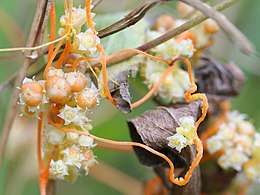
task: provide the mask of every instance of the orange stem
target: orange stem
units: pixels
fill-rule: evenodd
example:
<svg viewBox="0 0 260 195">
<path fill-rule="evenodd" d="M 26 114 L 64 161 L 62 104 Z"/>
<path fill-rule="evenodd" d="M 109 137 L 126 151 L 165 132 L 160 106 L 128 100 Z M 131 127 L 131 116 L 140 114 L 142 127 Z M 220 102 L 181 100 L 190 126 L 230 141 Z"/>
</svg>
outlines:
<svg viewBox="0 0 260 195">
<path fill-rule="evenodd" d="M 91 17 L 91 0 L 86 0 L 86 17 L 87 23 L 89 27 L 92 31 L 95 36 L 97 33 L 94 27 Z"/>
<path fill-rule="evenodd" d="M 44 79 L 46 80 L 47 77 L 46 76 L 48 71 L 51 66 L 54 59 L 58 52 L 58 51 L 60 48 L 63 42 L 63 40 L 60 40 L 57 46 L 51 56 L 50 60 L 48 60 L 48 62 L 45 68 L 44 73 Z"/>
<path fill-rule="evenodd" d="M 133 152 L 133 148 L 130 146 L 117 146 L 105 143 L 99 142 L 98 141 L 96 148 L 105 149 L 118 151 L 123 152 L 127 152 L 131 153 Z"/>
<path fill-rule="evenodd" d="M 65 46 L 64 50 L 60 57 L 59 58 L 55 67 L 56 68 L 61 68 L 59 67 L 63 64 L 62 63 L 66 57 L 67 55 L 70 51 L 71 45 L 70 40 L 67 40 Z"/>
<path fill-rule="evenodd" d="M 122 53 L 137 53 L 142 55 L 148 58 L 150 58 L 154 60 L 161 61 L 161 62 L 166 64 L 169 65 L 168 61 L 165 60 L 165 59 L 158 57 L 148 54 L 147 53 L 137 49 L 123 49 L 125 50 L 121 50 L 112 54 L 113 55 L 108 56 L 107 59 L 108 60 Z"/>
<path fill-rule="evenodd" d="M 68 18 L 69 23 L 71 23 L 72 17 L 72 12 L 73 4 L 73 0 L 70 0 L 69 3 L 69 20 Z"/>
<path fill-rule="evenodd" d="M 55 7 L 55 3 L 53 0 L 52 6 L 50 12 L 50 39 L 49 39 L 51 43 L 52 40 L 53 42 L 55 38 L 56 26 L 56 16 Z M 52 54 L 54 49 L 54 43 L 49 46 L 48 56 L 48 60 L 50 60 Z"/>
<path fill-rule="evenodd" d="M 143 144 L 135 142 L 125 142 L 115 141 L 99 137 L 88 133 L 73 129 L 67 129 L 63 127 L 57 125 L 52 121 L 51 117 L 50 108 L 47 115 L 48 121 L 52 126 L 58 130 L 66 132 L 71 132 L 87 136 L 91 138 L 99 141 L 102 142 L 115 145 L 128 146 L 133 146 L 140 147 L 162 158 L 167 162 L 170 168 L 169 174 L 169 178 L 171 182 L 180 186 L 187 184 L 191 175 L 191 170 L 188 171 L 185 176 L 183 180 L 179 180 L 178 178 L 174 178 L 174 166 L 171 160 L 165 155 Z M 191 167 L 195 165 L 197 161 L 193 160 L 196 162 L 194 163 L 192 163 Z M 197 145 L 196 141 L 195 144 Z"/>
<path fill-rule="evenodd" d="M 109 89 L 107 80 L 106 67 L 106 54 L 102 45 L 101 44 L 97 46 L 97 48 L 101 53 L 101 59 L 102 71 L 102 75 L 103 79 L 104 89 L 109 100 L 115 107 L 117 104 L 113 98 L 111 94 Z"/>
<path fill-rule="evenodd" d="M 172 71 L 173 67 L 174 66 L 169 66 L 171 67 L 168 67 L 160 79 L 152 88 L 145 96 L 136 102 L 131 105 L 132 108 L 138 107 L 140 105 L 150 98 L 159 87 L 166 78 L 171 71 Z"/>
<path fill-rule="evenodd" d="M 68 11 L 68 7 L 67 2 L 66 0 L 63 0 L 64 8 L 65 11 Z"/>
<path fill-rule="evenodd" d="M 43 114 L 45 113 L 41 112 L 39 113 L 38 126 L 37 142 L 37 152 L 38 162 L 39 168 L 39 172 L 42 172 L 44 169 L 42 157 L 41 146 L 41 142 L 42 130 Z"/>
<path fill-rule="evenodd" d="M 92 58 L 88 58 L 82 57 L 81 58 L 77 58 L 74 62 L 72 67 L 72 71 L 75 71 L 79 62 L 83 60 L 87 60 L 93 62 L 99 62 L 101 61 Z"/>
</svg>

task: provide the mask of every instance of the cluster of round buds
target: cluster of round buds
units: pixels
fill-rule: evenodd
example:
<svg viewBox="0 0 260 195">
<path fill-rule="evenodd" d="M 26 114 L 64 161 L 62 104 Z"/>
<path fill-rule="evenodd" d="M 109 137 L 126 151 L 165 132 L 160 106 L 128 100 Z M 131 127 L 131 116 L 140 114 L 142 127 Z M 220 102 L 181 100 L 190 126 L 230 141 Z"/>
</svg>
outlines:
<svg viewBox="0 0 260 195">
<path fill-rule="evenodd" d="M 175 66 L 173 70 L 166 78 L 155 93 L 156 98 L 162 103 L 165 104 L 175 103 L 176 102 L 184 99 L 185 95 L 185 92 L 189 89 L 190 85 L 189 77 L 187 71 L 183 70 L 177 66 Z M 142 75 L 144 79 L 144 82 L 147 86 L 150 89 L 158 82 L 167 68 L 167 66 L 166 65 L 161 63 L 162 62 L 157 62 L 148 59 L 145 66 L 143 66 L 142 71 Z"/>
<path fill-rule="evenodd" d="M 191 39 L 194 45 L 195 49 L 202 49 L 206 47 L 211 44 L 213 39 L 213 35 L 216 34 L 219 30 L 219 28 L 217 24 L 214 20 L 210 19 L 209 19 L 204 22 L 187 31 L 176 37 L 176 40 Z M 187 19 L 190 19 L 198 15 L 199 13 L 190 6 L 181 2 L 177 2 L 177 9 L 181 17 L 186 18 L 184 19 L 169 19 L 172 17 L 169 15 L 163 15 L 158 18 L 156 22 L 154 27 L 157 31 L 162 32 L 167 32 L 165 31 L 172 29 L 170 28 L 175 28 L 187 22 Z M 164 21 L 162 22 L 163 17 Z"/>
<path fill-rule="evenodd" d="M 44 86 L 45 82 L 43 80 L 39 81 L 35 81 L 34 79 L 25 78 L 23 81 L 21 88 L 18 89 L 20 89 L 19 100 L 18 104 L 21 106 L 21 115 L 24 115 L 30 117 L 37 117 L 39 112 L 43 107 L 44 104 L 49 102 L 46 99 L 46 91 Z"/>
<path fill-rule="evenodd" d="M 257 147 L 256 141 L 258 136 L 254 127 L 250 122 L 246 120 L 246 115 L 242 114 L 241 115 L 238 111 L 234 111 L 227 114 L 227 121 L 222 124 L 219 128 L 218 132 L 214 135 L 207 139 L 207 148 L 209 153 L 213 154 L 219 151 L 223 153 L 218 159 L 218 163 L 221 167 L 225 169 L 232 168 L 238 171 L 242 171 L 243 170 L 250 175 L 251 169 L 254 167 L 250 166 L 244 166 L 260 154 L 255 155 L 255 151 Z M 258 176 L 260 179 L 260 172 L 258 172 Z M 253 177 L 251 174 L 251 180 Z"/>
<path fill-rule="evenodd" d="M 194 128 L 195 130 L 195 122 L 193 117 L 189 116 L 186 116 L 179 119 L 180 125 L 180 126 L 176 128 L 176 132 L 173 136 L 167 137 L 168 142 L 168 146 L 175 149 L 179 152 L 181 152 L 182 149 L 191 144 L 192 146 L 195 134 Z"/>
</svg>

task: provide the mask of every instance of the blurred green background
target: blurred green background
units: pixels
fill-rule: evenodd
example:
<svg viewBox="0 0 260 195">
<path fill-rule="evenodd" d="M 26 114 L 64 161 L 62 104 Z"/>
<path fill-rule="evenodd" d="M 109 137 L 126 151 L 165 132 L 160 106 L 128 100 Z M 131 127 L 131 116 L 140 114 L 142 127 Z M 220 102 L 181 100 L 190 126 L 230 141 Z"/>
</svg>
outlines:
<svg viewBox="0 0 260 195">
<path fill-rule="evenodd" d="M 21 194 L 28 195 L 39 194 L 37 176 L 36 151 L 35 145 L 36 131 L 36 123 L 25 119 L 16 119 L 13 130 L 8 145 L 6 157 L 3 165 L 0 169 L 0 194 Z M 246 56 L 240 52 L 236 44 L 229 39 L 225 34 L 221 32 L 217 35 L 216 42 L 212 50 L 213 56 L 224 61 L 234 61 L 244 72 L 246 76 L 246 82 L 240 96 L 232 100 L 233 108 L 247 114 L 257 128 L 260 128 L 260 102 L 260 92 L 259 88 L 260 80 L 260 61 L 259 54 L 254 54 L 250 56 Z M 35 11 L 36 1 L 32 0 L 16 1 L 18 0 L 2 0 L 0 4 L 0 48 L 24 46 Z M 155 107 L 154 103 L 150 101 L 146 103 L 127 116 L 121 114 L 114 108 L 105 101 L 103 101 L 101 106 L 93 114 L 94 128 L 93 133 L 100 136 L 117 140 L 129 140 L 129 135 L 126 122 L 126 119 L 139 115 L 149 108 Z M 236 5 L 224 12 L 254 44 L 256 48 L 256 51 L 260 51 L 260 27 L 259 23 L 260 13 L 260 0 L 242 0 L 240 4 Z M 95 154 L 98 161 L 104 162 L 133 178 L 140 184 L 153 176 L 153 174 L 150 169 L 141 165 L 133 154 L 127 154 L 99 149 L 95 149 Z M 69 195 L 70 194 L 123 194 L 118 190 L 113 188 L 96 177 L 91 176 L 81 177 L 73 184 L 62 181 L 58 183 L 57 194 Z M 102 2 L 99 7 L 94 11 L 98 14 L 108 14 L 111 19 L 110 23 L 117 18 L 116 11 L 121 11 L 121 15 L 139 4 L 142 1 L 130 1 L 111 0 Z M 20 68 L 22 56 L 20 52 L 14 53 L 0 53 L 0 84 Z M 12 88 L 10 87 L 0 93 L 0 128 L 2 128 L 7 110 Z M 156 15 L 160 13 L 165 13 L 176 14 L 174 3 L 168 3 L 164 5 L 153 9 L 147 14 Z M 144 94 L 146 90 L 144 86 L 137 81 L 132 85 L 131 89 L 134 100 L 139 98 Z M 63 11 L 62 3 L 59 0 L 56 4 L 57 16 L 62 15 Z M 75 5 L 84 4 L 84 1 L 75 1 Z M 137 186 L 127 186 L 134 189 Z M 113 174 L 112 168 L 109 168 Z M 26 125 L 30 122 L 30 126 Z"/>
</svg>

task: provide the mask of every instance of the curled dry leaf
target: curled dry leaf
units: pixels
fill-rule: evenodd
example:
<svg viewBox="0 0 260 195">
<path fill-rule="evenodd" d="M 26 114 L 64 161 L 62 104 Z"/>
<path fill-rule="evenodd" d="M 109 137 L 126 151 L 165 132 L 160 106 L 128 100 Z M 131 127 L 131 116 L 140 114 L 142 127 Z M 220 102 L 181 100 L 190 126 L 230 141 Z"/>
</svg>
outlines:
<svg viewBox="0 0 260 195">
<path fill-rule="evenodd" d="M 163 153 L 169 157 L 173 162 L 175 166 L 183 168 L 189 164 L 190 160 L 186 153 L 185 149 L 180 153 L 176 150 L 169 147 L 167 137 L 174 135 L 176 132 L 175 128 L 180 126 L 179 118 L 186 116 L 192 116 L 195 120 L 200 114 L 200 101 L 192 101 L 194 102 L 177 104 L 171 107 L 158 107 L 154 110 L 150 110 L 139 116 L 135 118 L 128 120 L 128 125 L 130 130 L 131 140 L 142 143 L 150 147 Z M 165 161 L 159 157 L 150 153 L 145 150 L 141 148 L 134 147 L 134 150 L 141 163 L 148 166 L 157 166 L 161 164 L 167 165 Z"/>
<path fill-rule="evenodd" d="M 200 63 L 201 63 L 195 71 L 195 75 L 197 79 L 198 91 L 206 94 L 210 104 L 208 113 L 214 113 L 218 107 L 219 103 L 224 100 L 238 95 L 244 82 L 244 76 L 241 70 L 233 63 L 224 64 L 213 59 L 206 57 L 202 57 Z"/>
<path fill-rule="evenodd" d="M 207 97 L 219 100 L 221 100 L 232 97 L 238 95 L 244 82 L 244 76 L 241 70 L 233 63 L 226 64 L 226 65 L 211 58 L 204 57 L 200 60 L 202 60 L 202 65 L 201 65 L 195 70 L 195 74 L 197 79 L 198 88 L 198 92 L 201 92 L 206 93 Z"/>
<path fill-rule="evenodd" d="M 131 108 L 131 97 L 129 91 L 129 83 L 128 79 L 130 76 L 135 77 L 136 75 L 136 71 L 134 70 L 125 70 L 121 72 L 120 72 L 112 78 L 112 81 L 109 81 L 109 88 L 111 92 L 111 94 L 115 101 L 116 101 L 118 110 L 123 113 L 126 114 L 130 113 L 132 109 Z"/>
</svg>

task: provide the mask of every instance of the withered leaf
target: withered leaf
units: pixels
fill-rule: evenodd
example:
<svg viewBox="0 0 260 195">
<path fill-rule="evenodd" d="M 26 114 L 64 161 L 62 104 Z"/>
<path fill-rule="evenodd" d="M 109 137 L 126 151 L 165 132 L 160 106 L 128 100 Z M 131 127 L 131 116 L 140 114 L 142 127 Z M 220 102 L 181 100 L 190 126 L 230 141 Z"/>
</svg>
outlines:
<svg viewBox="0 0 260 195">
<path fill-rule="evenodd" d="M 150 110 L 139 116 L 135 118 L 128 120 L 128 124 L 130 131 L 131 139 L 136 142 L 142 143 L 150 147 L 163 153 L 169 157 L 173 162 L 176 167 L 181 167 L 183 168 L 190 165 L 190 158 L 186 155 L 188 149 L 183 149 L 181 153 L 176 150 L 169 147 L 167 137 L 174 135 L 176 132 L 175 128 L 180 126 L 179 118 L 186 116 L 192 116 L 196 120 L 200 112 L 200 101 L 192 101 L 194 102 L 176 104 L 171 107 L 158 107 L 154 110 Z M 138 158 L 142 164 L 149 166 L 157 166 L 161 164 L 167 167 L 167 163 L 161 158 L 141 148 L 135 147 L 134 146 L 134 150 Z"/>
<path fill-rule="evenodd" d="M 130 113 L 132 109 L 131 108 L 131 97 L 129 91 L 129 82 L 128 80 L 130 76 L 130 73 L 134 78 L 136 75 L 136 71 L 134 70 L 125 70 L 121 72 L 120 72 L 113 77 L 113 81 L 109 81 L 108 83 L 111 94 L 115 101 L 116 101 L 118 110 L 123 113 L 126 114 Z"/>
<path fill-rule="evenodd" d="M 219 101 L 228 98 L 238 95 L 244 82 L 244 76 L 242 72 L 234 63 L 224 64 L 213 59 L 213 58 L 204 57 L 200 59 L 202 64 L 195 70 L 195 74 L 197 79 L 198 88 L 198 92 L 206 93 L 207 97 L 210 99 L 214 99 Z"/>
</svg>

